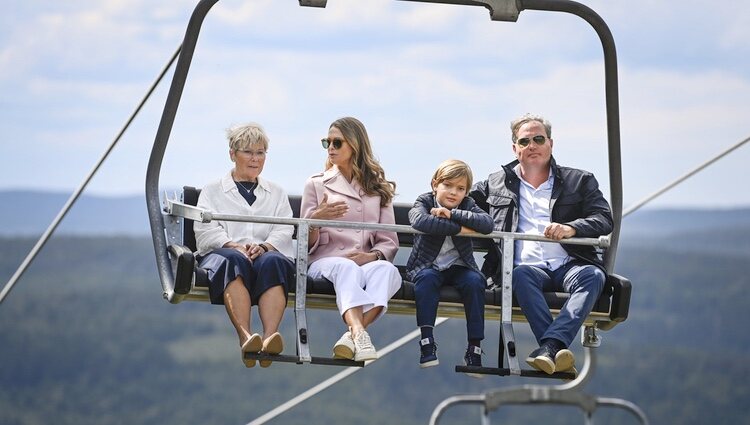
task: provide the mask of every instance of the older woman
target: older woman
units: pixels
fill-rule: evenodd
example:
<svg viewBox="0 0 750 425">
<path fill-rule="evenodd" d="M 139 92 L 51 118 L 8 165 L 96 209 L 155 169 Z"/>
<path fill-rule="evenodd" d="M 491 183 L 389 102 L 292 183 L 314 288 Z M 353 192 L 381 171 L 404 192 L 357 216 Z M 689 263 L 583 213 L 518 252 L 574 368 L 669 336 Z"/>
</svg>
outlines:
<svg viewBox="0 0 750 425">
<path fill-rule="evenodd" d="M 333 347 L 334 357 L 362 361 L 376 359 L 378 355 L 365 328 L 386 312 L 389 300 L 401 287 L 401 276 L 392 262 L 398 248 L 396 232 L 323 227 L 311 229 L 309 241 L 310 265 L 308 275 L 314 278 L 325 277 L 334 284 L 338 309 L 349 328 Z M 327 152 L 327 158 L 324 172 L 314 175 L 307 180 L 301 202 L 301 216 L 305 218 L 395 224 L 392 202 L 395 192 L 395 183 L 386 180 L 383 169 L 374 157 L 365 127 L 356 118 L 346 117 L 337 120 L 330 125 L 327 137 L 321 141 Z"/>
<path fill-rule="evenodd" d="M 200 266 L 208 271 L 210 300 L 214 304 L 223 304 L 238 335 L 243 358 L 246 352 L 276 354 L 283 352 L 283 341 L 278 329 L 287 301 L 287 294 L 294 281 L 294 273 L 292 239 L 293 227 L 273 224 L 218 221 L 207 223 L 194 222 Z M 293 217 L 287 194 L 281 187 L 261 177 L 266 158 L 269 140 L 264 131 L 258 124 L 251 123 L 228 130 L 229 156 L 234 165 L 233 169 L 221 179 L 205 186 L 198 200 L 198 207 L 221 213 L 263 216 Z M 257 305 L 263 328 L 263 336 L 251 331 L 251 305 Z M 252 359 L 244 361 L 247 367 L 253 367 L 257 361 Z M 262 359 L 260 367 L 267 367 L 272 362 Z"/>
</svg>

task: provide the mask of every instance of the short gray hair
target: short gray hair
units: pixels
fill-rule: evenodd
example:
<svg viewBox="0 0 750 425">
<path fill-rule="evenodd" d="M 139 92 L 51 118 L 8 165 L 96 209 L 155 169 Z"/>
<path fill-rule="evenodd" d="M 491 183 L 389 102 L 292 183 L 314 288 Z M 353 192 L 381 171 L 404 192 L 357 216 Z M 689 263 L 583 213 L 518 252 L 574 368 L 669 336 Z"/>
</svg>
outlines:
<svg viewBox="0 0 750 425">
<path fill-rule="evenodd" d="M 529 122 L 535 121 L 540 123 L 544 126 L 547 138 L 552 138 L 552 131 L 550 122 L 541 115 L 537 115 L 526 113 L 520 117 L 513 120 L 510 126 L 512 134 L 512 142 L 516 144 L 517 138 L 517 132 L 520 127 L 525 124 Z"/>
<path fill-rule="evenodd" d="M 263 128 L 257 123 L 252 122 L 246 124 L 232 127 L 228 129 L 226 133 L 229 144 L 229 148 L 233 150 L 244 150 L 253 145 L 261 145 L 264 150 L 268 149 L 269 140 Z"/>
</svg>

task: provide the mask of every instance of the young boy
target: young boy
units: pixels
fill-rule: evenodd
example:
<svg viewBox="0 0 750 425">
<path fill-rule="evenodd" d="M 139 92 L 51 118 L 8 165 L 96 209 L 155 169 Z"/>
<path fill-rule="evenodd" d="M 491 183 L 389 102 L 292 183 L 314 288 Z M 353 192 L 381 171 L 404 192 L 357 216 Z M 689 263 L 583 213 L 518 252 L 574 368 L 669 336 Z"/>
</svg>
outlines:
<svg viewBox="0 0 750 425">
<path fill-rule="evenodd" d="M 440 164 L 431 181 L 432 191 L 419 196 L 408 215 L 412 227 L 427 234 L 415 235 L 413 249 L 407 263 L 407 278 L 415 283 L 415 296 L 417 323 L 421 330 L 420 351 L 420 364 L 422 368 L 438 365 L 437 348 L 433 334 L 440 294 L 440 287 L 445 284 L 454 286 L 461 295 L 466 314 L 468 345 L 464 359 L 466 366 L 482 366 L 480 342 L 484 337 L 484 302 L 486 279 L 479 270 L 473 255 L 471 238 L 453 236 L 471 231 L 487 234 L 493 231 L 493 218 L 476 205 L 473 199 L 466 196 L 472 184 L 472 172 L 467 164 L 458 160 L 447 160 Z"/>
</svg>

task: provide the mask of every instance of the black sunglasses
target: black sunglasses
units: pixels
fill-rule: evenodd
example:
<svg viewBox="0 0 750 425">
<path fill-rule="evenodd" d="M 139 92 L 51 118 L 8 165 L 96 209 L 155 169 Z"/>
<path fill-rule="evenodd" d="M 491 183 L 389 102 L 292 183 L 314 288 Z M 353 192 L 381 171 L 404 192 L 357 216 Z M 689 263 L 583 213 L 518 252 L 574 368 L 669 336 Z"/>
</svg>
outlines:
<svg viewBox="0 0 750 425">
<path fill-rule="evenodd" d="M 541 135 L 537 135 L 532 138 L 524 138 L 518 139 L 516 143 L 520 146 L 525 148 L 529 145 L 532 140 L 533 140 L 533 142 L 540 146 L 545 144 L 547 139 L 545 136 Z"/>
<path fill-rule="evenodd" d="M 321 141 L 322 146 L 325 150 L 329 148 L 329 146 L 333 145 L 333 148 L 337 150 L 340 149 L 344 141 L 343 139 L 339 138 L 330 139 L 328 138 L 322 138 Z"/>
</svg>

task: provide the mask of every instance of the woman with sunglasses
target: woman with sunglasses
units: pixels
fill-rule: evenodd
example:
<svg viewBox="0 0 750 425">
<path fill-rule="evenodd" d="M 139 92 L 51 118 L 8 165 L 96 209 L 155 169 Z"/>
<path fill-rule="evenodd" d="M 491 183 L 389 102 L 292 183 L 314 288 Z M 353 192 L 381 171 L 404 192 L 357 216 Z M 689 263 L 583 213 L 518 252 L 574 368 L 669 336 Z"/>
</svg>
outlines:
<svg viewBox="0 0 750 425">
<path fill-rule="evenodd" d="M 333 347 L 334 358 L 353 359 L 357 361 L 374 360 L 378 355 L 365 328 L 385 313 L 390 298 L 400 289 L 402 279 L 396 267 L 391 263 L 398 249 L 396 232 L 333 228 L 311 228 L 308 245 L 310 265 L 308 275 L 314 278 L 326 278 L 334 284 L 338 309 L 348 329 Z M 327 138 L 322 139 L 322 145 L 327 151 L 325 171 L 308 178 L 301 200 L 301 214 L 303 218 L 391 224 L 395 223 L 392 201 L 395 194 L 395 183 L 387 180 L 383 170 L 373 154 L 365 127 L 358 119 L 346 117 L 335 121 L 330 125 Z"/>
<path fill-rule="evenodd" d="M 294 284 L 294 273 L 292 239 L 293 227 L 273 224 L 218 221 L 203 223 L 196 221 L 194 225 L 200 267 L 208 271 L 210 300 L 212 304 L 224 304 L 238 335 L 243 359 L 247 367 L 253 367 L 257 360 L 244 358 L 246 352 L 280 354 L 283 350 L 283 340 L 278 330 L 287 302 L 289 287 Z M 235 166 L 224 177 L 205 186 L 200 194 L 197 206 L 211 211 L 229 214 L 292 217 L 292 211 L 287 194 L 281 187 L 261 177 L 265 163 L 269 140 L 266 134 L 258 124 L 251 123 L 228 130 L 229 156 Z M 263 336 L 251 331 L 251 305 L 257 305 L 263 328 Z M 271 360 L 260 360 L 261 367 L 270 366 Z"/>
</svg>

